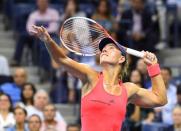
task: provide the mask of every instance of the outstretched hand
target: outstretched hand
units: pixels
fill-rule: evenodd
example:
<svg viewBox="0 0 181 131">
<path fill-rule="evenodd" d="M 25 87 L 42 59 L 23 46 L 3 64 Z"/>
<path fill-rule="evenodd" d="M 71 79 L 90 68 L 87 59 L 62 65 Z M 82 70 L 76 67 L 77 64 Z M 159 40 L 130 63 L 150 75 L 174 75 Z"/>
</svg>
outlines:
<svg viewBox="0 0 181 131">
<path fill-rule="evenodd" d="M 144 54 L 143 59 L 146 65 L 149 65 L 147 66 L 157 64 L 158 62 L 156 55 L 150 52 L 146 51 L 147 52 L 143 51 L 142 51 Z"/>
<path fill-rule="evenodd" d="M 38 37 L 41 41 L 46 42 L 49 40 L 50 40 L 50 36 L 47 30 L 42 26 L 40 27 L 41 26 L 36 26 L 34 25 L 32 26 L 34 30 L 33 31 L 29 31 L 35 36 Z"/>
</svg>

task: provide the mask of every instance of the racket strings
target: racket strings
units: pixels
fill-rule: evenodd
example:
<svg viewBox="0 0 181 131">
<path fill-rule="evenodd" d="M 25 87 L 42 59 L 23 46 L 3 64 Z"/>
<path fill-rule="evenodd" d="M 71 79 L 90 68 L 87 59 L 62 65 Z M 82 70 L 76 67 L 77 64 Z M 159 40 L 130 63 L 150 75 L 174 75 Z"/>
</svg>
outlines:
<svg viewBox="0 0 181 131">
<path fill-rule="evenodd" d="M 90 35 L 93 35 L 94 34 L 96 38 L 98 36 L 96 35 L 101 35 L 106 36 L 104 34 L 106 33 L 102 30 L 98 30 L 96 27 L 98 26 L 89 27 L 91 26 L 90 24 L 88 28 L 83 26 L 79 27 L 81 26 L 76 26 L 76 29 L 78 30 L 75 30 L 82 34 L 84 34 L 84 32 L 88 32 L 93 33 Z M 78 33 L 76 32 L 73 30 L 72 31 L 73 27 L 70 23 L 70 25 L 65 25 L 64 27 L 65 29 L 69 29 L 70 31 L 75 33 L 76 34 Z"/>
<path fill-rule="evenodd" d="M 64 43 L 64 45 L 68 47 L 71 51 L 76 52 L 77 52 L 83 55 L 85 54 L 94 55 L 98 53 L 99 51 L 98 45 L 100 40 L 106 37 L 107 37 L 107 35 L 104 30 L 103 30 L 95 23 L 91 22 L 87 20 L 81 19 L 73 19 L 71 20 L 66 22 L 63 26 L 61 32 L 61 37 Z"/>
<path fill-rule="evenodd" d="M 87 48 L 87 46 L 78 44 L 76 44 L 73 46 L 69 41 L 65 40 L 64 41 L 67 45 L 69 47 L 75 48 L 73 47 L 77 48 L 76 47 L 80 48 L 82 47 L 85 48 L 83 47 Z M 93 43 L 92 43 L 91 47 L 92 47 L 97 50 L 98 50 L 97 45 L 96 44 L 93 44 L 99 42 L 97 41 L 93 41 L 95 42 Z M 76 42 L 75 41 L 75 43 L 76 43 Z M 68 44 L 69 43 L 71 44 Z"/>
<path fill-rule="evenodd" d="M 76 51 L 80 51 L 81 50 L 85 53 L 90 53 L 88 52 L 93 53 L 91 52 L 96 53 L 98 51 L 99 51 L 97 47 L 95 46 L 97 45 L 91 46 L 91 48 L 86 47 L 88 46 L 83 46 L 79 44 L 72 46 L 72 44 L 65 44 L 70 48 L 71 48 Z M 64 41 L 67 43 L 68 43 L 68 41 Z"/>
<path fill-rule="evenodd" d="M 71 30 L 68 32 L 64 32 L 66 33 L 62 32 L 62 34 L 66 36 L 66 37 L 63 38 L 66 38 L 67 37 L 67 39 L 71 40 L 69 41 L 74 40 L 77 38 L 78 38 L 78 40 L 80 43 L 82 39 L 83 43 L 85 43 L 84 41 L 85 39 L 88 40 L 88 43 L 93 42 L 98 40 L 96 39 L 104 38 L 105 36 L 106 35 L 101 35 L 100 31 L 98 34 L 93 34 L 95 33 L 91 31 L 93 30 L 89 31 L 89 34 L 88 35 L 84 35 L 87 33 L 85 33 L 86 31 L 85 30 L 73 31 L 72 32 L 71 28 L 69 28 Z M 80 34 L 77 36 L 76 35 L 76 34 Z M 67 29 L 68 29 L 68 28 L 64 27 Z M 88 44 L 84 44 L 86 45 Z"/>
<path fill-rule="evenodd" d="M 81 44 L 82 42 L 79 41 L 75 39 L 74 42 L 74 45 L 73 43 L 73 42 L 72 42 L 65 37 L 65 39 L 63 35 L 63 37 L 64 41 L 66 44 L 66 45 L 70 47 L 75 46 L 76 47 L 77 45 L 80 49 L 80 47 L 84 47 L 87 48 L 85 47 L 90 46 L 89 42 L 88 44 L 83 44 L 85 43 Z M 97 46 L 100 40 L 101 39 L 105 37 L 106 36 L 100 36 L 97 38 L 93 40 L 95 41 L 90 41 L 91 45 L 91 47 L 96 48 L 94 49 L 98 49 Z"/>
<path fill-rule="evenodd" d="M 62 34 L 64 34 L 68 36 L 72 36 L 72 38 L 76 36 L 75 34 L 79 33 L 77 34 L 79 34 L 78 38 L 85 38 L 83 37 L 85 33 L 84 34 L 85 30 L 80 31 L 80 29 L 78 32 L 70 30 L 72 29 L 70 28 L 66 28 L 66 27 L 64 28 L 69 29 L 69 32 L 64 33 L 63 31 Z M 95 39 L 100 37 L 103 38 L 107 36 L 102 34 L 104 33 L 102 32 L 98 32 L 97 34 L 93 34 L 95 33 L 91 31 L 93 30 L 90 30 L 91 34 L 87 35 L 90 37 L 86 38 L 92 41 L 97 40 Z"/>
<path fill-rule="evenodd" d="M 105 33 L 103 30 L 100 30 L 99 26 L 98 26 L 95 24 L 89 24 L 89 26 L 92 32 L 93 31 L 100 33 L 100 32 Z M 66 23 L 64 26 L 64 28 L 68 28 L 72 29 L 73 27 L 73 26 L 72 22 L 68 22 L 70 23 Z M 83 27 L 83 23 L 82 25 L 78 25 L 80 26 L 76 25 L 76 28 L 81 28 L 88 29 L 85 27 Z"/>
</svg>

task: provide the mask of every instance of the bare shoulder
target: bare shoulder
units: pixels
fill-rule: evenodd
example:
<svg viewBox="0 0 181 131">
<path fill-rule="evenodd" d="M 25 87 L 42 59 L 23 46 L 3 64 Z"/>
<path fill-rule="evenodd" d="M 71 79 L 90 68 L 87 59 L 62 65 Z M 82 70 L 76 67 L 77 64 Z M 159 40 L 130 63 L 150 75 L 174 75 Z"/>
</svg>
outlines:
<svg viewBox="0 0 181 131">
<path fill-rule="evenodd" d="M 72 58 L 67 57 L 63 59 L 61 59 L 61 65 L 63 65 L 63 66 L 69 73 L 78 78 L 85 84 L 86 82 L 90 82 L 91 81 L 96 77 L 98 76 L 98 72 L 96 71 L 88 65 L 80 63 L 76 61 L 71 59 Z"/>
<path fill-rule="evenodd" d="M 82 90 L 82 97 L 90 93 L 96 85 L 99 80 L 99 78 L 100 72 L 96 72 L 93 76 L 93 77 L 89 79 L 86 83 L 83 83 Z"/>
<path fill-rule="evenodd" d="M 130 82 L 126 82 L 122 84 L 125 86 L 125 87 L 127 91 L 128 97 L 129 98 L 135 94 L 139 91 L 139 87 L 135 84 Z"/>
<path fill-rule="evenodd" d="M 94 81 L 97 81 L 98 77 L 100 73 L 100 72 L 97 71 L 93 69 L 88 65 L 83 63 L 81 63 L 79 64 L 83 67 L 84 66 L 87 71 L 87 75 L 89 80 L 90 80 L 91 84 L 93 82 L 94 84 Z"/>
</svg>

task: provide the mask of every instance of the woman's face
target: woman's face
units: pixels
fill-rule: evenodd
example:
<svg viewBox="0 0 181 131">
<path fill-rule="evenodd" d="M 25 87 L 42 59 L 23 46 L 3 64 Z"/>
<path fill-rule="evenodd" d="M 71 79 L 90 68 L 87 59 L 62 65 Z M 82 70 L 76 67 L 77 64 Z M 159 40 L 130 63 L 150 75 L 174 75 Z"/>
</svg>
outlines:
<svg viewBox="0 0 181 131">
<path fill-rule="evenodd" d="M 168 84 L 171 78 L 171 75 L 168 70 L 164 69 L 161 69 L 161 73 L 163 80 L 166 85 Z"/>
<path fill-rule="evenodd" d="M 47 10 L 46 9 L 48 8 L 48 0 L 37 0 L 37 5 L 39 10 L 43 12 Z"/>
<path fill-rule="evenodd" d="M 137 62 L 136 69 L 138 69 L 143 75 L 147 74 L 147 68 L 146 64 L 145 64 L 143 59 L 139 59 Z"/>
<path fill-rule="evenodd" d="M 10 101 L 8 97 L 9 96 L 3 95 L 1 96 L 0 97 L 0 110 L 9 110 L 9 109 L 11 105 Z"/>
<path fill-rule="evenodd" d="M 15 116 L 16 123 L 24 123 L 26 118 L 26 114 L 24 112 L 21 108 L 17 108 L 14 113 L 14 118 Z"/>
<path fill-rule="evenodd" d="M 175 108 L 173 111 L 172 118 L 173 116 L 174 125 L 180 125 L 181 123 L 181 108 Z"/>
<path fill-rule="evenodd" d="M 41 127 L 41 120 L 36 116 L 31 116 L 28 122 L 28 126 L 30 131 L 39 131 Z"/>
<path fill-rule="evenodd" d="M 131 72 L 130 81 L 136 84 L 141 82 L 141 77 L 140 73 L 136 70 L 134 70 Z"/>
<path fill-rule="evenodd" d="M 66 8 L 67 12 L 72 13 L 76 12 L 76 5 L 73 0 L 69 0 Z"/>
<path fill-rule="evenodd" d="M 108 8 L 107 9 L 107 5 L 105 1 L 101 1 L 99 7 L 98 5 L 98 9 L 99 13 L 103 14 L 107 12 Z"/>
<path fill-rule="evenodd" d="M 144 8 L 144 4 L 142 0 L 132 0 L 131 3 L 132 6 L 134 10 L 139 11 L 140 11 Z"/>
<path fill-rule="evenodd" d="M 44 112 L 43 111 L 45 120 L 49 120 L 50 121 L 54 119 L 56 114 L 56 110 L 54 106 L 52 105 L 47 105 L 46 107 L 45 105 Z"/>
<path fill-rule="evenodd" d="M 27 99 L 32 98 L 34 94 L 33 95 L 33 90 L 31 86 L 32 85 L 25 85 L 24 88 L 23 92 L 23 96 Z"/>
<path fill-rule="evenodd" d="M 121 55 L 121 54 L 120 50 L 113 44 L 111 43 L 109 44 L 108 44 L 103 48 L 101 53 L 100 56 L 100 63 L 101 65 L 105 63 L 108 63 L 113 65 L 123 63 L 125 61 L 125 57 Z"/>
<path fill-rule="evenodd" d="M 35 98 L 34 104 L 35 106 L 36 107 L 43 110 L 46 104 L 47 106 L 49 99 L 47 94 L 45 93 L 38 93 Z"/>
</svg>

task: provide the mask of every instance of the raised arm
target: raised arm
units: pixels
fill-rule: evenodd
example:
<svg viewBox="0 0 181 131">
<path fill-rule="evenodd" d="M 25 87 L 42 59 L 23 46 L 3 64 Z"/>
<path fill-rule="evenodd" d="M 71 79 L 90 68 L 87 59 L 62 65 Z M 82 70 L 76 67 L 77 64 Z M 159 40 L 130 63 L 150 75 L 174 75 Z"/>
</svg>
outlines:
<svg viewBox="0 0 181 131">
<path fill-rule="evenodd" d="M 130 83 L 125 83 L 126 88 L 127 86 L 129 97 L 129 102 L 143 107 L 156 107 L 165 105 L 167 102 L 166 89 L 161 75 L 159 71 L 159 67 L 157 63 L 157 59 L 155 55 L 151 53 L 145 52 L 144 61 L 147 65 L 149 69 L 152 85 L 152 89 L 150 92 L 149 90 L 138 87 L 136 84 Z"/>
<path fill-rule="evenodd" d="M 51 56 L 56 62 L 62 66 L 70 73 L 76 77 L 77 77 L 82 80 L 83 83 L 87 82 L 87 81 L 92 79 L 96 77 L 97 76 L 97 72 L 92 69 L 88 66 L 84 64 L 81 64 L 73 60 L 66 56 L 66 55 L 63 50 L 63 48 L 59 47 L 52 39 L 45 28 L 41 26 L 42 27 L 33 26 L 34 30 L 32 33 L 37 36 L 40 40 L 44 41 L 46 47 L 48 51 Z"/>
</svg>

